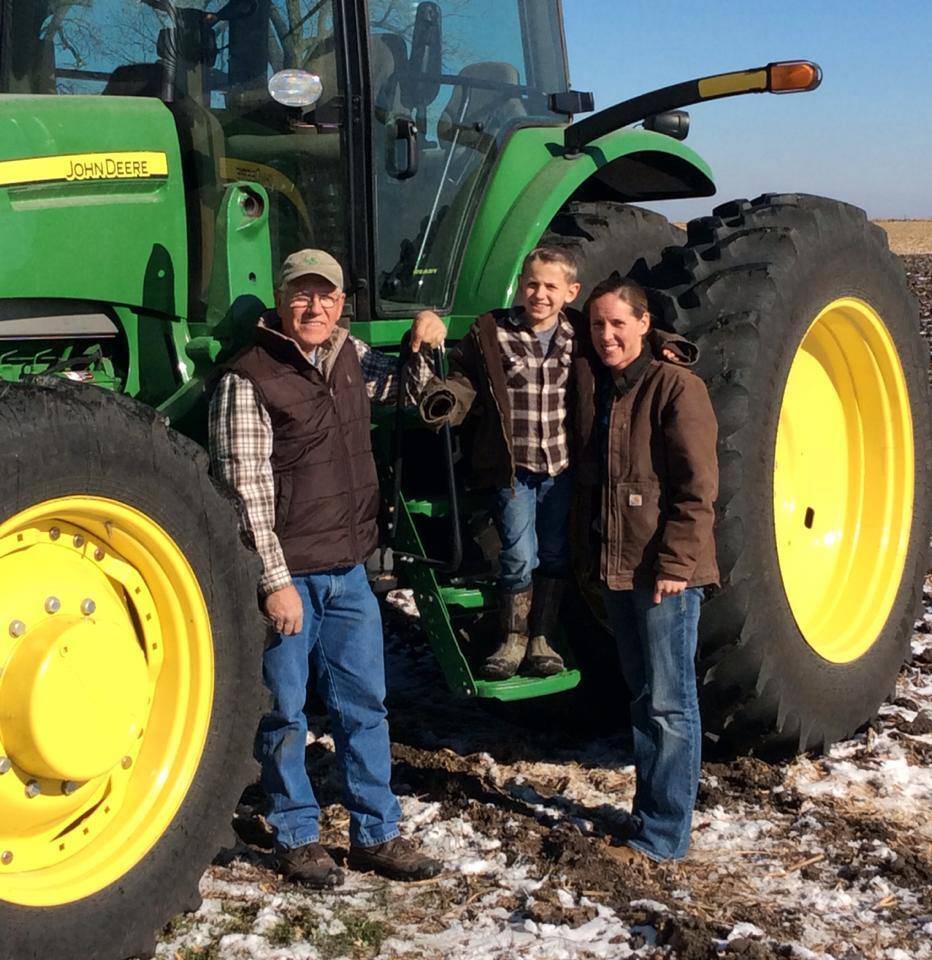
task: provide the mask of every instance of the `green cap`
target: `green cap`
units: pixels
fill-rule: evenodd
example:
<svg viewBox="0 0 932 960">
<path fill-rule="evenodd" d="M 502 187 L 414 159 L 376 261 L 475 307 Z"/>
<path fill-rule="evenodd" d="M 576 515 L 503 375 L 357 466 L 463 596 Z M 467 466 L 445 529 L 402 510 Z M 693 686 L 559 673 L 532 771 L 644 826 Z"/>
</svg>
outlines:
<svg viewBox="0 0 932 960">
<path fill-rule="evenodd" d="M 278 288 L 282 289 L 288 283 L 301 277 L 311 275 L 320 276 L 334 284 L 339 290 L 343 290 L 344 281 L 342 268 L 335 258 L 330 254 L 322 250 L 312 249 L 303 249 L 288 256 L 284 261 L 281 268 Z"/>
</svg>

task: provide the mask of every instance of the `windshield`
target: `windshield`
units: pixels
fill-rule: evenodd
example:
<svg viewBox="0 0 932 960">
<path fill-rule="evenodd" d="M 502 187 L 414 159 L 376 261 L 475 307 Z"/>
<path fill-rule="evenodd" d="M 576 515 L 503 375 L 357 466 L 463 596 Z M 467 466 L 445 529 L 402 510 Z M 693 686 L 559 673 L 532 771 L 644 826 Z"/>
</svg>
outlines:
<svg viewBox="0 0 932 960">
<path fill-rule="evenodd" d="M 521 124 L 566 122 L 567 117 L 551 112 L 548 95 L 568 89 L 560 10 L 557 0 L 443 0 L 419 3 L 408 0 L 370 0 L 370 68 L 373 93 L 374 166 L 376 185 L 376 279 L 381 313 L 402 313 L 418 305 L 449 306 L 460 253 L 490 162 L 507 132 Z"/>
</svg>

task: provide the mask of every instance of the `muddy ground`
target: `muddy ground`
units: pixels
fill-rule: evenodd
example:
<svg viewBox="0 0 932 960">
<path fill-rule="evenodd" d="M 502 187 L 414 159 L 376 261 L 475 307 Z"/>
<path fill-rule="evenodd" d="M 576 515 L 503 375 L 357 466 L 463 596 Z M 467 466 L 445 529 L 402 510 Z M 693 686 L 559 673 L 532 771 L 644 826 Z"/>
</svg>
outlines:
<svg viewBox="0 0 932 960">
<path fill-rule="evenodd" d="M 916 623 L 913 664 L 903 670 L 893 699 L 869 727 L 824 755 L 771 765 L 755 758 L 704 764 L 691 854 L 683 864 L 645 868 L 618 863 L 616 847 L 625 832 L 634 779 L 626 733 L 600 738 L 573 733 L 557 715 L 519 727 L 501 713 L 449 698 L 422 633 L 409 594 L 395 592 L 386 610 L 386 635 L 395 787 L 405 811 L 406 829 L 446 864 L 441 878 L 408 886 L 350 872 L 345 887 L 326 894 L 306 892 L 277 878 L 256 813 L 259 797 L 247 790 L 238 821 L 242 838 L 207 871 L 200 886 L 205 902 L 197 913 L 175 919 L 162 935 L 157 955 L 164 960 L 311 960 L 315 958 L 536 958 L 641 957 L 714 958 L 831 958 L 835 960 L 932 958 L 932 582 L 926 584 L 924 618 Z M 324 807 L 323 838 L 338 858 L 345 853 L 347 820 L 340 801 L 332 743 L 325 720 L 317 718 L 307 760 Z M 906 271 L 921 303 L 924 330 L 932 341 L 932 256 L 905 256 Z"/>
</svg>

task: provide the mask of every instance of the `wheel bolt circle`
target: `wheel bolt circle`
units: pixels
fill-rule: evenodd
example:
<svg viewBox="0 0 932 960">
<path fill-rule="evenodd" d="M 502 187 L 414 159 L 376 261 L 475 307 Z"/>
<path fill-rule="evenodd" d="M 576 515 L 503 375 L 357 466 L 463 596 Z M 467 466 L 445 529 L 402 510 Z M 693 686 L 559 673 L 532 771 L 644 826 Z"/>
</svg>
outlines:
<svg viewBox="0 0 932 960">
<path fill-rule="evenodd" d="M 4 850 L 0 855 L 0 862 L 4 865 L 8 865 L 12 862 L 13 858 L 13 853 L 8 850 Z"/>
<path fill-rule="evenodd" d="M 94 600 L 90 598 L 86 598 L 81 602 L 80 608 L 83 615 L 88 616 L 94 613 L 96 609 L 96 604 Z"/>
<path fill-rule="evenodd" d="M 67 796 L 73 794 L 78 788 L 77 782 L 70 780 L 62 781 L 62 793 Z"/>
<path fill-rule="evenodd" d="M 61 607 L 61 602 L 57 597 L 51 596 L 47 598 L 45 605 L 46 613 L 53 614 L 59 611 Z"/>
<path fill-rule="evenodd" d="M 9 632 L 10 636 L 17 638 L 21 637 L 26 631 L 26 626 L 21 620 L 12 620 L 9 625 Z"/>
<path fill-rule="evenodd" d="M 56 527 L 52 527 L 49 531 L 49 535 L 50 539 L 54 541 L 60 538 L 60 530 Z"/>
<path fill-rule="evenodd" d="M 0 775 L 6 774 L 12 767 L 12 763 L 9 758 L 4 756 L 0 756 Z"/>
<path fill-rule="evenodd" d="M 98 561 L 102 561 L 105 555 L 103 549 L 99 548 L 95 549 L 94 555 L 94 559 Z"/>
<path fill-rule="evenodd" d="M 38 781 L 34 779 L 28 781 L 25 790 L 27 798 L 32 799 L 40 795 L 41 791 L 41 787 Z"/>
<path fill-rule="evenodd" d="M 74 547 L 79 548 L 83 546 L 85 541 L 83 536 L 77 533 L 73 538 L 73 543 Z"/>
<path fill-rule="evenodd" d="M 123 769 L 129 769 L 132 764 L 132 758 L 128 756 L 124 756 L 121 761 L 121 765 Z"/>
</svg>

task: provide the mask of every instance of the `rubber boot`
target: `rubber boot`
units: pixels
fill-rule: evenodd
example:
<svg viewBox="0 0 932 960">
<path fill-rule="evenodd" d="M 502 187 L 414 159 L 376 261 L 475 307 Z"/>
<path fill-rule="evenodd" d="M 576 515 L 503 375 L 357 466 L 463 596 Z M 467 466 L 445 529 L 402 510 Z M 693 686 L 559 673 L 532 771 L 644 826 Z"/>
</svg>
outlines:
<svg viewBox="0 0 932 960">
<path fill-rule="evenodd" d="M 511 678 L 516 673 L 524 658 L 528 644 L 528 619 L 531 606 L 532 590 L 528 589 L 515 593 L 501 592 L 500 603 L 502 630 L 505 636 L 503 641 L 493 654 L 486 659 L 480 671 L 484 678 L 492 680 L 503 680 Z"/>
<path fill-rule="evenodd" d="M 534 579 L 532 607 L 530 617 L 530 639 L 523 666 L 522 672 L 530 676 L 545 677 L 552 676 L 564 670 L 564 661 L 558 652 L 550 645 L 549 638 L 553 637 L 558 618 L 566 580 L 537 576 Z"/>
</svg>

